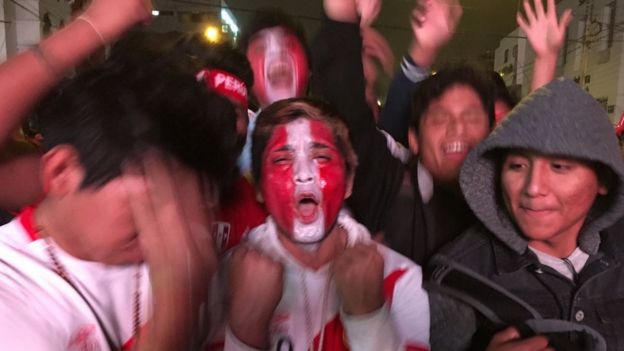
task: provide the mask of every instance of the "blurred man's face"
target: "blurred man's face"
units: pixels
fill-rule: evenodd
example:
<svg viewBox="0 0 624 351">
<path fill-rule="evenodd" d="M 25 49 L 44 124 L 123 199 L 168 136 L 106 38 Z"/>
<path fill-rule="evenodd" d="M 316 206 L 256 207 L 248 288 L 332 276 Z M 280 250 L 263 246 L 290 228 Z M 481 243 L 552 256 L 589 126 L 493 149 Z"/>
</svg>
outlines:
<svg viewBox="0 0 624 351">
<path fill-rule="evenodd" d="M 420 120 L 418 134 L 418 146 L 420 158 L 423 165 L 431 174 L 436 183 L 453 185 L 457 184 L 460 169 L 470 150 L 489 134 L 489 118 L 477 93 L 470 86 L 459 84 L 450 87 L 437 99 L 432 100 Z"/>
<path fill-rule="evenodd" d="M 331 130 L 324 122 L 301 118 L 286 124 L 276 127 L 263 155 L 262 166 L 261 189 L 269 212 L 275 221 L 281 233 L 294 243 L 309 244 L 320 242 L 332 228 L 336 220 L 346 194 L 350 188 L 344 159 L 336 146 Z"/>
<path fill-rule="evenodd" d="M 274 27 L 261 30 L 253 36 L 250 42 L 246 53 L 254 73 L 254 82 L 253 91 L 262 108 L 276 101 L 288 98 L 304 96 L 308 80 L 308 62 L 304 48 L 295 35 L 279 27 Z"/>
</svg>

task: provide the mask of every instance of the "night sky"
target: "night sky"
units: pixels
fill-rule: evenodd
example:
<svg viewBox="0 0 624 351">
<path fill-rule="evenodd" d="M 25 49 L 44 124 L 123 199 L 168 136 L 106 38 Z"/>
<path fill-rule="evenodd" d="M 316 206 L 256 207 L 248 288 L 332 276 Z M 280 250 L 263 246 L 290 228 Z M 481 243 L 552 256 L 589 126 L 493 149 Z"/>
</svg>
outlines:
<svg viewBox="0 0 624 351">
<path fill-rule="evenodd" d="M 464 12 L 455 37 L 442 53 L 438 62 L 466 58 L 478 61 L 483 61 L 481 56 L 488 50 L 494 51 L 502 37 L 506 35 L 516 27 L 515 16 L 519 0 L 461 0 Z M 243 27 L 255 9 L 268 6 L 278 7 L 293 15 L 297 16 L 306 28 L 307 33 L 310 38 L 319 26 L 322 8 L 321 0 L 226 0 Z M 411 38 L 411 29 L 409 25 L 408 17 L 415 0 L 387 0 L 383 2 L 382 10 L 374 26 L 388 39 L 398 59 L 403 54 Z"/>
</svg>

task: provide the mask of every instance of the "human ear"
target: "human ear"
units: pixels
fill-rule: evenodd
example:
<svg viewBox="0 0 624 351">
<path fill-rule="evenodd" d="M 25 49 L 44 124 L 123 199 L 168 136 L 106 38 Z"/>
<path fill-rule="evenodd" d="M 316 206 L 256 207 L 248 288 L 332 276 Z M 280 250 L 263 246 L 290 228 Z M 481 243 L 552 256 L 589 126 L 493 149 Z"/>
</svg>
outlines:
<svg viewBox="0 0 624 351">
<path fill-rule="evenodd" d="M 409 149 L 414 156 L 418 155 L 419 148 L 418 143 L 418 139 L 417 134 L 414 128 L 410 127 L 408 130 L 408 145 Z"/>
<path fill-rule="evenodd" d="M 73 147 L 69 145 L 60 145 L 55 147 L 43 155 L 41 163 L 41 176 L 44 192 L 48 196 L 57 196 L 61 197 L 74 191 L 80 188 L 84 175 L 84 169 L 81 164 L 77 150 Z"/>
<path fill-rule="evenodd" d="M 352 192 L 354 180 L 354 174 L 352 173 L 353 174 L 347 175 L 347 176 L 345 188 L 345 194 L 344 199 L 346 199 L 352 195 Z"/>
</svg>

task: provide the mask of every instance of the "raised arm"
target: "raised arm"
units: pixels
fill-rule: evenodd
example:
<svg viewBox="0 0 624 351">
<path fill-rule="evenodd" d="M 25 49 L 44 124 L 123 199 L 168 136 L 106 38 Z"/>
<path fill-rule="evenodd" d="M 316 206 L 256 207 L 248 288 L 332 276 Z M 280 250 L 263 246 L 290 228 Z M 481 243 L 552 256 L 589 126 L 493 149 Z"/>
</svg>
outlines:
<svg viewBox="0 0 624 351">
<path fill-rule="evenodd" d="M 406 146 L 408 142 L 408 130 L 411 117 L 411 99 L 418 87 L 418 83 L 429 76 L 429 70 L 441 50 L 450 40 L 454 34 L 462 13 L 462 8 L 457 0 L 422 0 L 417 3 L 410 16 L 410 20 L 413 33 L 413 38 L 407 53 L 401 63 L 400 70 L 396 73 L 389 90 L 386 104 L 382 110 L 379 122 L 379 127 L 390 134 L 395 139 Z"/>
<path fill-rule="evenodd" d="M 529 42 L 535 53 L 535 58 L 531 88 L 531 92 L 551 81 L 555 75 L 558 56 L 561 48 L 566 38 L 566 30 L 572 18 L 572 13 L 570 9 L 566 9 L 558 20 L 554 0 L 548 0 L 547 7 L 545 10 L 541 0 L 534 0 L 534 10 L 530 5 L 529 0 L 524 0 L 525 17 L 520 13 L 517 14 L 517 22 L 519 26 L 526 34 Z"/>
<path fill-rule="evenodd" d="M 12 133 L 19 125 L 20 121 L 32 106 L 63 77 L 63 73 L 75 66 L 100 47 L 111 42 L 132 26 L 149 18 L 151 14 L 151 2 L 147 0 L 94 0 L 84 13 L 64 28 L 41 42 L 36 49 L 26 51 L 11 58 L 0 66 L 0 143 L 6 142 Z M 19 85 L 19 89 L 14 88 Z"/>
</svg>

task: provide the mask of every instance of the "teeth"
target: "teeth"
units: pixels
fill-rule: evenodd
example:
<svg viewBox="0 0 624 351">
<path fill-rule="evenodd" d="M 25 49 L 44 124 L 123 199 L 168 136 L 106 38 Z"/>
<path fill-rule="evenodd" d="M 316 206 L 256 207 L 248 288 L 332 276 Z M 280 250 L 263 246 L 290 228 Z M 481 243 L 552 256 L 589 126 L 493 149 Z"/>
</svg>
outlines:
<svg viewBox="0 0 624 351">
<path fill-rule="evenodd" d="M 468 144 L 463 142 L 452 142 L 445 145 L 444 150 L 445 153 L 464 153 L 468 151 Z"/>
</svg>

